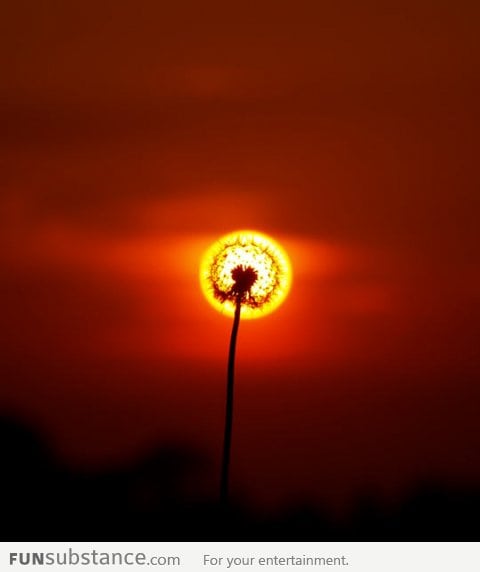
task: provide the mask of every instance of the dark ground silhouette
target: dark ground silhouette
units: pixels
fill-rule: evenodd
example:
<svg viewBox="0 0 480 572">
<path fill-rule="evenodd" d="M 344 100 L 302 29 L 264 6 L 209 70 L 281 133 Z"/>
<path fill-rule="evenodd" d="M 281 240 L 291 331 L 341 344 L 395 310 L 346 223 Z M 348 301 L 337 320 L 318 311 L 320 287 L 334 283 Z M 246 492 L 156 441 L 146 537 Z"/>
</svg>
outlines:
<svg viewBox="0 0 480 572">
<path fill-rule="evenodd" d="M 244 505 L 233 503 L 228 513 L 221 509 L 215 499 L 193 499 L 185 491 L 184 482 L 205 460 L 198 452 L 182 447 L 163 446 L 133 465 L 119 469 L 94 473 L 77 473 L 63 466 L 33 430 L 12 419 L 4 418 L 0 420 L 0 443 L 2 458 L 0 475 L 1 539 L 14 541 L 81 540 L 196 540 L 266 540 L 317 541 L 322 540 L 351 541 L 479 541 L 480 489 L 456 489 L 431 483 L 418 486 L 402 503 L 387 507 L 373 495 L 362 497 L 352 506 L 347 516 L 340 520 L 317 506 L 299 506 L 281 511 L 275 516 L 262 517 Z"/>
</svg>

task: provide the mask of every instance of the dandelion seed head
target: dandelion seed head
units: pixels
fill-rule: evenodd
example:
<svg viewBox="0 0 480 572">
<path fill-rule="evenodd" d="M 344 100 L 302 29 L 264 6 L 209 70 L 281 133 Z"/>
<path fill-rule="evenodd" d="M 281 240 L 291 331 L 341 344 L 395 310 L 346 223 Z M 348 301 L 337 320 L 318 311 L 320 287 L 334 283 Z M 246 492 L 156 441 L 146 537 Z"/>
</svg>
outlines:
<svg viewBox="0 0 480 572">
<path fill-rule="evenodd" d="M 242 303 L 242 318 L 256 318 L 270 313 L 282 303 L 289 291 L 291 280 L 291 267 L 288 257 L 281 247 L 271 238 L 253 231 L 241 231 L 224 236 L 209 248 L 202 261 L 200 275 L 202 289 L 208 301 L 217 309 L 228 315 L 233 315 L 237 299 Z"/>
</svg>

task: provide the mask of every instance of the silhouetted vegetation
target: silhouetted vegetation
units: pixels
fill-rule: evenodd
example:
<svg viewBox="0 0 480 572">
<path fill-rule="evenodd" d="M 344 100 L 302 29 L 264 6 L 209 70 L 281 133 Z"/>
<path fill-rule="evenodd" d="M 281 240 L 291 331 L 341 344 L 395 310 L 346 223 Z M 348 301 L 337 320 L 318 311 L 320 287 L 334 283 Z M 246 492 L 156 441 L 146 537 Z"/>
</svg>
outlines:
<svg viewBox="0 0 480 572">
<path fill-rule="evenodd" d="M 161 447 L 142 460 L 122 469 L 92 473 L 79 473 L 68 469 L 56 459 L 35 432 L 14 420 L 4 419 L 0 421 L 0 445 L 2 452 L 2 462 L 0 475 L 1 535 L 2 540 L 241 540 L 325 540 L 466 541 L 479 539 L 480 489 L 456 489 L 426 484 L 419 486 L 401 502 L 386 507 L 373 496 L 366 496 L 356 502 L 347 515 L 340 521 L 318 507 L 304 505 L 281 511 L 276 516 L 262 517 L 246 507 L 233 503 L 228 508 L 220 507 L 216 499 L 192 499 L 183 488 L 183 481 L 205 461 L 198 452 L 179 447 Z"/>
</svg>

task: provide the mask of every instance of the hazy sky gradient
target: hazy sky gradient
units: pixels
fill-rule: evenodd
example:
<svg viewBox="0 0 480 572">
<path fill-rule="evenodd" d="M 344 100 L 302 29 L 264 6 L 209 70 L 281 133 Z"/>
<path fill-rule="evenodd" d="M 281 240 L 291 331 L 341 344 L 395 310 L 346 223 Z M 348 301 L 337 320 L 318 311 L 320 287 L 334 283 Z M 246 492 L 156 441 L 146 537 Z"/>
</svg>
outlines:
<svg viewBox="0 0 480 572">
<path fill-rule="evenodd" d="M 220 235 L 239 228 L 256 228 L 279 239 L 291 254 L 295 275 L 291 295 L 283 307 L 266 319 L 242 324 L 239 341 L 233 475 L 235 486 L 256 501 L 288 499 L 300 490 L 305 497 L 344 499 L 362 488 L 400 492 L 426 478 L 462 483 L 480 477 L 478 403 L 480 288 L 478 249 L 479 8 L 469 3 L 419 1 L 398 4 L 341 2 L 323 8 L 316 2 L 250 4 L 127 2 L 11 2 L 1 19 L 0 160 L 2 370 L 1 398 L 5 409 L 37 421 L 69 462 L 101 464 L 137 454 L 158 442 L 185 441 L 205 450 L 218 463 L 223 416 L 225 362 L 230 323 L 204 302 L 196 279 L 202 250 Z"/>
</svg>

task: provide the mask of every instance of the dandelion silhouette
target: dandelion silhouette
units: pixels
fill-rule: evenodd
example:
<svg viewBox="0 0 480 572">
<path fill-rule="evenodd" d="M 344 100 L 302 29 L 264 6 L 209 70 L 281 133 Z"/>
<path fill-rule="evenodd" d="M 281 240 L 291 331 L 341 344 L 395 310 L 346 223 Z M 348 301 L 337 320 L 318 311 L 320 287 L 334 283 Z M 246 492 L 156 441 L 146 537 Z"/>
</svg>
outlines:
<svg viewBox="0 0 480 572">
<path fill-rule="evenodd" d="M 241 313 L 245 319 L 256 318 L 269 314 L 281 304 L 288 293 L 291 282 L 291 270 L 288 258 L 280 246 L 267 236 L 250 231 L 241 231 L 223 237 L 208 250 L 203 259 L 200 272 L 200 278 L 202 289 L 208 301 L 221 312 L 234 318 L 231 334 L 228 359 L 225 424 L 220 489 L 220 500 L 223 505 L 227 505 L 229 488 L 229 475 L 233 419 L 234 383 L 234 374 L 236 345 Z"/>
</svg>

